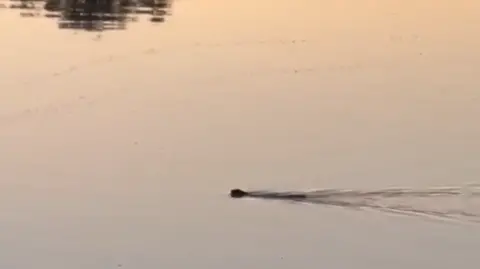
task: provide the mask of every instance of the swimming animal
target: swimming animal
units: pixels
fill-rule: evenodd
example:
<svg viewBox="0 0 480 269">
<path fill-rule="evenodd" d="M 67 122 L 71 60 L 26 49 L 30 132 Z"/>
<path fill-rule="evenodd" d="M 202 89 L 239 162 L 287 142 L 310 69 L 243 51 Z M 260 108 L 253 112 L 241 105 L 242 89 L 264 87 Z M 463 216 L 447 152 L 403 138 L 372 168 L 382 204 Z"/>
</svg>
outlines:
<svg viewBox="0 0 480 269">
<path fill-rule="evenodd" d="M 248 195 L 248 193 L 240 189 L 232 189 L 230 192 L 230 196 L 233 198 L 240 198 Z"/>
<path fill-rule="evenodd" d="M 285 192 L 266 192 L 258 191 L 248 192 L 237 188 L 238 189 L 233 189 L 230 191 L 230 195 L 232 198 L 253 197 L 255 198 L 272 199 L 297 200 L 302 200 L 307 198 L 306 194 L 291 193 Z"/>
</svg>

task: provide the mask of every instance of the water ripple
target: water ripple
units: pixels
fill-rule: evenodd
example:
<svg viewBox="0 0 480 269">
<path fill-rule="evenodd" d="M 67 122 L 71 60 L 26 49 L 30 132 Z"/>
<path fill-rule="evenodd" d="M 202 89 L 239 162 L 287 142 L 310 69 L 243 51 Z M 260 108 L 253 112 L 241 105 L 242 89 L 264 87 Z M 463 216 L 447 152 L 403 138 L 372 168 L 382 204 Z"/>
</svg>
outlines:
<svg viewBox="0 0 480 269">
<path fill-rule="evenodd" d="M 480 223 L 480 188 L 474 185 L 466 187 L 451 187 L 420 189 L 404 188 L 397 188 L 369 190 L 330 189 L 300 192 L 253 191 L 246 192 L 242 197 L 262 199 L 284 200 L 285 201 L 301 203 L 343 207 L 342 208 L 372 210 L 396 214 L 420 217 L 435 218 L 443 220 L 453 220 L 477 223 Z"/>
</svg>

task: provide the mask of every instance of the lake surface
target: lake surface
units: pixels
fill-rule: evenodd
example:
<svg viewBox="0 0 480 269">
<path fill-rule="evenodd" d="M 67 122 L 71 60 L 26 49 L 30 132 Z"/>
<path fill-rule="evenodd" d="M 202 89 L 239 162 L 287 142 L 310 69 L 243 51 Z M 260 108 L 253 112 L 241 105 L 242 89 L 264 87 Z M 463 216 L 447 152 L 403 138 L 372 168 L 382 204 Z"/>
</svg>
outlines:
<svg viewBox="0 0 480 269">
<path fill-rule="evenodd" d="M 0 267 L 13 269 L 198 268 L 339 268 L 477 268 L 479 261 L 480 225 L 464 222 L 448 222 L 317 204 L 299 204 L 277 201 L 229 199 L 229 189 L 300 191 L 316 189 L 361 189 L 457 187 L 478 183 L 480 176 L 480 71 L 480 1 L 433 1 L 363 0 L 325 1 L 247 0 L 239 2 L 214 0 L 177 0 L 164 23 L 153 25 L 144 20 L 129 24 L 126 31 L 90 32 L 59 30 L 53 20 L 20 17 L 17 12 L 0 8 Z"/>
</svg>

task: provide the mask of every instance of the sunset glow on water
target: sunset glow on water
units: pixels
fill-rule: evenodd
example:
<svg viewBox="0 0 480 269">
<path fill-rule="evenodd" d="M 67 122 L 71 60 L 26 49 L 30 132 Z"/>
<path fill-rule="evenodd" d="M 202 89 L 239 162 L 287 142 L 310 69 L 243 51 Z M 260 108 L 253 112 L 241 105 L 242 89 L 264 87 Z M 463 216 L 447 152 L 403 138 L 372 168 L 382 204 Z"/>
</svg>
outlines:
<svg viewBox="0 0 480 269">
<path fill-rule="evenodd" d="M 478 184 L 480 152 L 480 82 L 476 71 L 480 69 L 480 1 L 357 1 L 269 0 L 233 2 L 214 0 L 179 0 L 172 2 L 171 13 L 162 23 L 152 24 L 145 15 L 123 29 L 102 32 L 60 29 L 55 19 L 21 17 L 18 10 L 0 8 L 0 268 L 36 269 L 173 268 L 302 268 L 314 265 L 324 268 L 399 268 L 445 269 L 457 266 L 476 268 L 480 240 L 477 223 L 463 217 L 480 214 L 478 198 L 465 201 L 463 196 L 440 198 L 404 196 L 393 199 L 338 195 L 331 203 L 353 203 L 416 211 L 466 213 L 454 221 L 433 221 L 429 218 L 322 203 L 294 203 L 256 199 L 230 199 L 229 189 L 305 192 L 326 190 L 375 191 L 391 189 L 426 190 L 445 187 L 463 189 Z"/>
</svg>

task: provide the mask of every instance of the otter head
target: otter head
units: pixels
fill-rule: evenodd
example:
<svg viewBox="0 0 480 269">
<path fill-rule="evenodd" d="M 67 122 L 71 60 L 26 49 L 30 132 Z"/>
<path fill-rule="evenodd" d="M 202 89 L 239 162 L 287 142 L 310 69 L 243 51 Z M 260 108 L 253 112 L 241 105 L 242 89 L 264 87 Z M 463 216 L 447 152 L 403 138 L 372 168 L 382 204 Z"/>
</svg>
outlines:
<svg viewBox="0 0 480 269">
<path fill-rule="evenodd" d="M 232 189 L 230 192 L 230 196 L 234 198 L 240 198 L 246 196 L 248 193 L 240 189 Z"/>
</svg>

